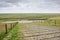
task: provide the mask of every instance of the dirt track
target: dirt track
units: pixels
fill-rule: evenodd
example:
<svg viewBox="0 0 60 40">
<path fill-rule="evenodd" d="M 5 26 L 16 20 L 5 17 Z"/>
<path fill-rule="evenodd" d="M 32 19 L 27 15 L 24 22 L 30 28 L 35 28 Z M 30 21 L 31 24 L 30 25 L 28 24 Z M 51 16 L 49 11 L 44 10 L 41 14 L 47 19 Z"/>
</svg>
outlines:
<svg viewBox="0 0 60 40">
<path fill-rule="evenodd" d="M 59 28 L 55 26 L 42 26 L 38 25 L 30 24 L 25 23 L 23 26 L 23 29 L 22 30 L 24 34 L 24 39 L 27 40 L 60 40 L 60 28 Z"/>
</svg>

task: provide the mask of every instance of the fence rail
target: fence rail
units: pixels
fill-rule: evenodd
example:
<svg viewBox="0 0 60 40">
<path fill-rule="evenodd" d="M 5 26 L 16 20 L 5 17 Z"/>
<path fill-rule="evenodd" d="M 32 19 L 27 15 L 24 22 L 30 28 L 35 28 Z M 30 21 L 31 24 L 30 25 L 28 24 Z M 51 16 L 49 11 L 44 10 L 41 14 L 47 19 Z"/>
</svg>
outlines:
<svg viewBox="0 0 60 40">
<path fill-rule="evenodd" d="M 17 23 L 18 22 L 1 22 L 0 25 L 0 34 L 5 33 L 7 34 Z"/>
</svg>

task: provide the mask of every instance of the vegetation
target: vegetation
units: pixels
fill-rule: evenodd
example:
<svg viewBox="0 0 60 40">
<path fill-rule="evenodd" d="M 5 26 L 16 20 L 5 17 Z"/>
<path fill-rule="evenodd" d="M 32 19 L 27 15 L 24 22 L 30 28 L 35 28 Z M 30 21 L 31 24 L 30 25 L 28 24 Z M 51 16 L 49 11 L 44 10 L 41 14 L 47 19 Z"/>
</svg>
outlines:
<svg viewBox="0 0 60 40">
<path fill-rule="evenodd" d="M 12 21 L 16 20 L 29 19 L 47 19 L 53 17 L 60 16 L 60 14 L 0 14 L 0 22 L 3 21 Z"/>
<path fill-rule="evenodd" d="M 0 40 L 1 40 L 9 34 L 6 34 L 5 24 L 4 26 L 4 24 L 0 24 Z M 11 31 L 11 27 L 8 23 L 7 27 L 8 25 L 7 29 L 8 33 Z"/>
<path fill-rule="evenodd" d="M 17 20 L 47 20 L 43 22 L 34 22 L 32 24 L 44 25 L 45 26 L 45 25 L 48 25 L 48 26 L 56 26 L 59 25 L 60 26 L 60 20 L 53 20 L 51 19 L 51 20 L 48 19 L 53 18 L 53 17 L 60 17 L 60 14 L 0 14 L 0 22 L 4 22 L 4 21 L 17 21 Z M 2 39 L 6 38 L 7 40 L 23 40 L 24 39 L 23 37 L 24 37 L 23 33 L 22 33 L 21 28 L 22 28 L 20 24 L 15 25 L 15 27 L 13 29 L 8 32 L 8 34 L 6 34 L 4 33 L 4 30 L 2 32 L 0 32 L 1 34 L 0 34 L 0 40 L 2 40 Z M 4 29 L 4 25 L 0 24 L 0 27 L 2 27 L 2 29 Z M 9 24 L 8 25 L 9 26 Z M 19 36 L 19 35 L 21 35 Z M 19 26 L 20 26 L 20 27 Z M 0 28 L 1 29 L 1 28 Z M 9 30 L 9 29 L 8 29 Z M 1 31 L 1 30 L 0 31 Z"/>
<path fill-rule="evenodd" d="M 8 37 L 11 33 L 11 37 L 7 40 L 19 40 L 18 33 L 19 27 L 18 23 L 15 27 L 14 29 L 13 27 L 13 30 L 9 32 L 9 33 Z"/>
<path fill-rule="evenodd" d="M 60 20 L 58 16 L 58 19 L 55 17 L 52 19 L 49 18 L 48 20 L 44 20 L 44 22 L 39 21 L 41 22 L 33 22 L 33 24 L 45 25 L 44 26 L 46 25 L 51 26 L 60 26 Z M 55 19 L 54 20 L 54 18 L 55 18 Z"/>
<path fill-rule="evenodd" d="M 60 21 L 56 21 L 56 24 L 55 21 L 46 21 L 44 22 L 33 22 L 33 24 L 36 24 L 46 26 L 60 26 Z"/>
</svg>

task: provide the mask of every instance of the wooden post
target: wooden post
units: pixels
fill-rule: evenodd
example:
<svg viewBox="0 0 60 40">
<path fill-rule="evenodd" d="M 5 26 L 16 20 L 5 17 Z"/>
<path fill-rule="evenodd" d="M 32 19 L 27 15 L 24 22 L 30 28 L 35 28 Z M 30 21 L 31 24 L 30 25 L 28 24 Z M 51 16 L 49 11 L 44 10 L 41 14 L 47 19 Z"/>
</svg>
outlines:
<svg viewBox="0 0 60 40">
<path fill-rule="evenodd" d="M 6 33 L 5 31 L 6 35 L 8 33 L 7 28 L 7 24 L 5 24 L 5 29 Z"/>
</svg>

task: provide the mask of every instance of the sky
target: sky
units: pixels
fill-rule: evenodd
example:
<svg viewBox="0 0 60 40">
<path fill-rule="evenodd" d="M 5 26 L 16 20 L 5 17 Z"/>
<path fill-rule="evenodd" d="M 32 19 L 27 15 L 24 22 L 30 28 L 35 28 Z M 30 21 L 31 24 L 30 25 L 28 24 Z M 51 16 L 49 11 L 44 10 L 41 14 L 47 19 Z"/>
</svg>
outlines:
<svg viewBox="0 0 60 40">
<path fill-rule="evenodd" d="M 60 13 L 60 0 L 0 0 L 0 13 Z"/>
</svg>

